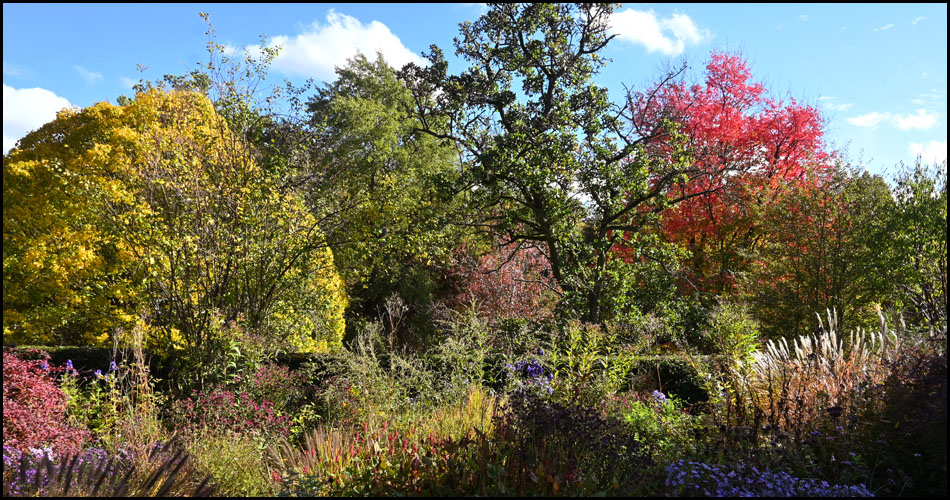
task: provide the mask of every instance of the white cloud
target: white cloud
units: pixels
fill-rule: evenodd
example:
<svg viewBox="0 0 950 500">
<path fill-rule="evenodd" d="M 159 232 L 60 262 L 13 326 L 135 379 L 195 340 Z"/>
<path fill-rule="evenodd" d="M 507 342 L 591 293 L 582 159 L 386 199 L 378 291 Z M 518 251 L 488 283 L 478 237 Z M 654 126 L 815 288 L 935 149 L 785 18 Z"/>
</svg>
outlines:
<svg viewBox="0 0 950 500">
<path fill-rule="evenodd" d="M 825 105 L 829 109 L 836 111 L 846 111 L 852 107 L 854 103 L 837 104 L 829 103 Z"/>
<path fill-rule="evenodd" d="M 637 11 L 629 8 L 611 15 L 611 31 L 616 34 L 618 39 L 645 46 L 650 53 L 658 51 L 666 55 L 675 56 L 682 54 L 686 46 L 697 44 L 712 37 L 708 30 L 698 28 L 689 16 L 677 13 L 668 18 L 658 18 L 654 11 Z"/>
<path fill-rule="evenodd" d="M 12 64 L 4 60 L 3 63 L 3 74 L 12 76 L 17 77 L 24 77 L 28 75 L 29 71 L 24 67 Z"/>
<path fill-rule="evenodd" d="M 87 83 L 94 84 L 104 79 L 104 76 L 100 73 L 94 72 L 86 69 L 79 65 L 75 65 L 74 68 L 77 72 Z"/>
<path fill-rule="evenodd" d="M 809 15 L 805 14 L 797 16 L 797 20 L 802 23 L 806 23 L 809 19 Z M 792 21 L 787 21 L 781 23 L 774 28 L 777 30 L 781 30 L 788 26 Z M 842 28 L 843 31 L 846 28 Z"/>
<path fill-rule="evenodd" d="M 916 98 L 910 100 L 910 102 L 916 105 L 928 108 L 940 108 L 943 101 L 943 96 L 940 92 L 932 91 L 928 93 L 919 93 Z"/>
<path fill-rule="evenodd" d="M 132 89 L 132 88 L 138 81 L 132 78 L 126 77 L 120 77 L 119 79 L 123 87 L 128 89 Z"/>
<path fill-rule="evenodd" d="M 470 8 L 474 7 L 478 9 L 479 13 L 483 15 L 488 12 L 488 7 L 487 3 L 462 3 L 461 5 L 465 7 Z"/>
<path fill-rule="evenodd" d="M 936 124 L 938 115 L 934 112 L 929 112 L 923 109 L 918 109 L 916 114 L 912 115 L 899 115 L 895 116 L 895 121 L 898 128 L 902 130 L 919 129 L 928 129 Z"/>
<path fill-rule="evenodd" d="M 891 24 L 887 24 L 885 25 L 880 27 L 874 28 L 873 29 L 874 32 L 887 30 L 893 27 L 895 25 Z"/>
<path fill-rule="evenodd" d="M 882 123 L 887 123 L 897 127 L 899 130 L 923 129 L 928 129 L 937 124 L 938 118 L 938 113 L 922 109 L 918 109 L 915 114 L 897 114 L 874 112 L 859 116 L 847 119 L 847 122 L 858 127 L 875 127 Z"/>
<path fill-rule="evenodd" d="M 17 140 L 55 118 L 58 111 L 71 105 L 68 100 L 48 90 L 40 88 L 16 89 L 5 84 L 3 84 L 3 146 L 5 155 L 14 146 Z"/>
<path fill-rule="evenodd" d="M 916 17 L 913 21 L 911 21 L 912 26 L 917 24 L 921 21 L 927 18 L 923 16 L 918 16 L 920 17 Z"/>
<path fill-rule="evenodd" d="M 934 140 L 925 145 L 911 142 L 909 145 L 910 154 L 915 158 L 919 155 L 924 163 L 942 163 L 947 161 L 947 141 L 936 141 Z"/>
<path fill-rule="evenodd" d="M 826 108 L 835 111 L 845 111 L 849 109 L 853 106 L 853 103 L 838 104 L 831 102 L 837 98 L 833 96 L 822 96 L 817 99 Z M 822 102 L 827 101 L 829 102 Z"/>
<path fill-rule="evenodd" d="M 330 10 L 326 18 L 326 25 L 314 21 L 309 30 L 293 37 L 283 36 L 274 36 L 269 46 L 282 46 L 280 52 L 273 64 L 274 70 L 288 74 L 296 74 L 326 80 L 332 79 L 335 75 L 334 68 L 345 65 L 348 59 L 361 53 L 374 60 L 377 52 L 381 52 L 386 62 L 397 69 L 410 62 L 423 65 L 422 59 L 403 45 L 399 38 L 384 24 L 377 21 L 373 21 L 365 25 L 356 18 Z M 261 46 L 250 46 L 245 49 L 253 53 L 259 51 Z"/>
<path fill-rule="evenodd" d="M 847 119 L 847 122 L 858 127 L 874 127 L 886 120 L 890 120 L 890 114 L 888 113 L 871 112 L 860 116 Z"/>
</svg>

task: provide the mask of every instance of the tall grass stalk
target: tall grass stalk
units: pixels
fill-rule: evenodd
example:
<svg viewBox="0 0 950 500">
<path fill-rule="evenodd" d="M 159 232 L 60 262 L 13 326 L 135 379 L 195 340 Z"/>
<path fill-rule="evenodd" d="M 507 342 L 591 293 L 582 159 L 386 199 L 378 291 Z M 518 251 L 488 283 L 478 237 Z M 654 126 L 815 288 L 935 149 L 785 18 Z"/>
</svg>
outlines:
<svg viewBox="0 0 950 500">
<path fill-rule="evenodd" d="M 837 419 L 843 410 L 839 405 L 845 396 L 857 390 L 862 390 L 882 381 L 888 375 L 888 364 L 898 353 L 900 346 L 898 334 L 888 330 L 882 315 L 880 330 L 868 332 L 859 329 L 850 333 L 846 339 L 838 334 L 836 314 L 828 310 L 826 329 L 819 315 L 819 333 L 799 337 L 790 343 L 783 339 L 768 342 L 761 351 L 753 353 L 750 365 L 738 387 L 773 428 L 795 433 L 797 437 L 812 426 L 823 414 Z"/>
</svg>

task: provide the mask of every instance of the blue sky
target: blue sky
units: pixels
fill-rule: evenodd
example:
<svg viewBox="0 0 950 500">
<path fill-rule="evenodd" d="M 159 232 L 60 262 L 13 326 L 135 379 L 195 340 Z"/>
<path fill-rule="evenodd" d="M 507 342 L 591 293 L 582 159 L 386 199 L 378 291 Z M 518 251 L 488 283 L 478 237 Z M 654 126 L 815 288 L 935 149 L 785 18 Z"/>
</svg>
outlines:
<svg viewBox="0 0 950 500">
<path fill-rule="evenodd" d="M 893 174 L 897 162 L 911 162 L 919 152 L 927 162 L 947 160 L 947 4 L 753 5 L 625 4 L 616 12 L 613 25 L 618 36 L 603 53 L 613 61 L 596 79 L 620 100 L 624 84 L 640 89 L 659 76 L 663 68 L 687 60 L 693 78 L 699 78 L 711 50 L 740 51 L 750 63 L 755 81 L 764 83 L 774 96 L 795 98 L 820 108 L 826 118 L 826 141 L 875 173 Z M 53 118 L 62 106 L 86 106 L 127 93 L 138 78 L 158 79 L 165 74 L 183 74 L 205 59 L 206 27 L 197 13 L 209 12 L 220 42 L 236 48 L 257 44 L 261 34 L 284 47 L 271 72 L 275 83 L 286 77 L 294 81 L 333 79 L 333 68 L 357 52 L 382 52 L 392 64 L 421 59 L 419 54 L 435 43 L 449 56 L 450 72 L 459 72 L 465 64 L 454 57 L 453 38 L 458 32 L 458 22 L 477 19 L 484 4 L 285 4 L 62 5 L 3 4 L 3 145 L 5 153 L 22 136 Z M 149 67 L 142 75 L 137 70 L 138 63 Z"/>
</svg>

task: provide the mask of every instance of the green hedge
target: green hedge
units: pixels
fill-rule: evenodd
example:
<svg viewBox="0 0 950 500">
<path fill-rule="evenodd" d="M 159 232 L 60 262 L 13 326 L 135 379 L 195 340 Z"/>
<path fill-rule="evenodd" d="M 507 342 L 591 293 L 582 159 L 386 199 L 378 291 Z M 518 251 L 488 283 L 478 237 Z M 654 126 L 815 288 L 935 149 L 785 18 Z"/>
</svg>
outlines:
<svg viewBox="0 0 950 500">
<path fill-rule="evenodd" d="M 4 350 L 10 350 L 18 354 L 22 359 L 38 359 L 33 350 L 46 351 L 50 356 L 50 364 L 58 367 L 66 365 L 67 360 L 71 360 L 74 368 L 82 373 L 88 372 L 93 373 L 97 370 L 107 371 L 113 358 L 113 349 L 102 347 L 72 346 L 15 345 L 4 344 Z M 120 352 L 117 362 L 122 360 L 122 353 Z"/>
<path fill-rule="evenodd" d="M 703 381 L 706 372 L 716 372 L 718 364 L 725 358 L 721 356 L 694 356 L 689 358 L 675 355 L 638 356 L 633 371 L 636 376 L 634 389 L 648 391 L 656 389 L 678 397 L 688 404 L 703 403 L 709 400 Z M 106 371 L 113 360 L 113 349 L 103 347 L 4 345 L 4 349 L 9 349 L 26 354 L 31 348 L 49 352 L 53 366 L 64 366 L 67 360 L 72 360 L 73 367 L 85 375 L 90 375 L 97 370 Z M 324 377 L 340 362 L 338 355 L 317 353 L 289 353 L 278 356 L 276 363 L 296 371 L 307 364 L 318 380 Z M 152 375 L 166 379 L 169 364 L 162 359 L 147 355 Z M 120 349 L 116 362 L 123 362 L 123 353 Z"/>
<path fill-rule="evenodd" d="M 114 359 L 112 348 L 103 347 L 24 345 L 4 344 L 4 350 L 12 350 L 24 359 L 35 359 L 39 357 L 32 350 L 46 351 L 50 356 L 50 363 L 54 366 L 64 366 L 68 359 L 72 361 L 74 368 L 84 375 L 91 374 L 100 369 L 105 373 L 113 360 L 120 363 L 125 361 L 126 353 L 119 349 Z M 305 353 L 280 354 L 276 360 L 277 364 L 296 370 L 309 363 L 318 366 L 331 363 L 337 359 L 333 354 Z M 167 375 L 170 364 L 163 358 L 151 355 L 145 352 L 148 361 L 151 374 L 164 379 Z"/>
<path fill-rule="evenodd" d="M 725 356 L 693 356 L 688 358 L 683 356 L 670 355 L 642 356 L 636 359 L 633 371 L 637 376 L 638 390 L 660 390 L 666 394 L 675 395 L 689 405 L 707 402 L 709 398 L 703 380 L 709 372 L 717 373 L 720 362 L 725 360 Z"/>
</svg>

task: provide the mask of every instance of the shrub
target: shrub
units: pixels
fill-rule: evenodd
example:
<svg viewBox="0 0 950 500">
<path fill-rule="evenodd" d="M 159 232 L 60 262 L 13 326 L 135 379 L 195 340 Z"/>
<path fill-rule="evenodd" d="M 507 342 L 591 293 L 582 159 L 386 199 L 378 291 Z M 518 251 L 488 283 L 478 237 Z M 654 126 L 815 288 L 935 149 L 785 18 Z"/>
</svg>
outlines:
<svg viewBox="0 0 950 500">
<path fill-rule="evenodd" d="M 729 361 L 730 365 L 746 363 L 752 360 L 752 356 L 758 346 L 759 327 L 757 323 L 750 314 L 747 306 L 740 304 L 725 304 L 714 311 L 711 323 L 706 335 L 706 339 L 711 345 L 711 349 L 714 354 L 724 355 Z"/>
<path fill-rule="evenodd" d="M 132 396 L 135 384 L 130 382 L 130 371 L 129 366 L 112 361 L 98 369 L 86 380 L 78 373 L 62 378 L 62 388 L 68 395 L 68 403 L 67 412 L 70 419 L 78 425 L 90 431 L 99 440 L 115 450 L 113 438 L 120 433 L 117 428 L 136 412 L 130 410 L 132 399 L 139 399 Z M 140 398 L 139 403 L 145 403 Z"/>
<path fill-rule="evenodd" d="M 32 448 L 40 448 L 49 447 L 57 453 L 77 453 L 88 437 L 87 433 L 66 423 L 67 395 L 57 386 L 50 372 L 63 370 L 50 367 L 46 353 L 39 353 L 41 359 L 26 361 L 4 350 L 3 357 L 3 445 L 21 451 L 26 451 Z"/>
<path fill-rule="evenodd" d="M 635 393 L 610 394 L 603 402 L 601 408 L 604 415 L 615 415 L 629 426 L 629 430 L 639 442 L 648 443 L 654 454 L 654 458 L 660 463 L 669 463 L 683 457 L 692 457 L 699 451 L 700 443 L 696 441 L 695 431 L 699 425 L 699 419 L 686 412 L 678 399 L 668 396 L 657 390 L 649 394 Z"/>
<path fill-rule="evenodd" d="M 722 358 L 713 356 L 692 356 L 681 354 L 680 355 L 638 356 L 633 360 L 631 372 L 636 375 L 632 385 L 633 389 L 648 392 L 655 389 L 669 395 L 674 395 L 686 405 L 694 405 L 706 402 L 709 398 L 708 389 L 710 373 L 714 371 L 712 367 L 722 362 Z"/>
<path fill-rule="evenodd" d="M 218 386 L 208 393 L 196 391 L 192 397 L 177 401 L 172 408 L 172 421 L 189 435 L 193 435 L 202 431 L 230 431 L 240 433 L 254 433 L 262 435 L 280 435 L 287 436 L 289 432 L 289 418 L 276 413 L 273 403 L 267 400 L 257 401 L 246 391 L 237 393 Z"/>
<path fill-rule="evenodd" d="M 528 393 L 533 393 L 536 395 L 551 395 L 553 392 L 552 381 L 554 377 L 554 373 L 549 371 L 546 373 L 542 363 L 536 359 L 529 361 L 519 361 L 514 364 L 506 364 L 505 366 L 509 373 L 510 386 L 512 387 L 514 393 L 521 395 Z"/>
<path fill-rule="evenodd" d="M 274 476 L 275 481 L 279 481 L 284 492 L 296 496 L 350 495 L 357 494 L 376 495 L 418 493 L 413 484 L 422 477 L 421 462 L 413 462 L 421 455 L 431 456 L 433 460 L 427 460 L 427 465 L 436 466 L 435 460 L 447 459 L 447 450 L 455 446 L 457 440 L 412 427 L 401 430 L 387 420 L 377 425 L 366 423 L 360 428 L 335 429 L 320 427 L 307 434 L 302 449 L 295 448 L 285 441 L 279 446 L 271 449 L 271 456 L 279 471 Z M 429 467 L 427 476 L 436 477 L 434 469 Z M 435 454 L 435 448 L 442 451 Z"/>
<path fill-rule="evenodd" d="M 890 372 L 882 383 L 855 394 L 852 403 L 862 409 L 859 431 L 861 435 L 855 437 L 859 445 L 855 450 L 858 456 L 872 458 L 869 481 L 885 486 L 885 491 L 891 494 L 943 497 L 947 495 L 947 374 L 946 337 L 944 331 L 930 346 L 920 345 L 905 348 L 888 367 Z"/>
<path fill-rule="evenodd" d="M 446 330 L 438 346 L 425 354 L 417 354 L 392 348 L 382 332 L 382 327 L 377 323 L 368 323 L 348 347 L 330 359 L 317 360 L 306 369 L 310 374 L 308 383 L 316 386 L 312 410 L 320 416 L 320 423 L 327 425 L 357 426 L 361 423 L 403 419 L 413 413 L 425 413 L 441 406 L 453 404 L 464 399 L 471 387 L 480 385 L 491 375 L 486 371 L 488 346 L 487 329 L 483 321 L 472 314 L 462 314 L 445 321 Z"/>
<path fill-rule="evenodd" d="M 288 368 L 272 363 L 268 363 L 259 367 L 252 373 L 243 373 L 236 376 L 231 387 L 245 390 L 254 401 L 268 401 L 273 403 L 275 410 L 280 414 L 289 415 L 303 397 L 303 387 L 305 383 L 305 377 L 302 373 L 292 371 Z"/>
<path fill-rule="evenodd" d="M 911 337 L 902 325 L 896 332 L 888 331 L 882 317 L 880 331 L 870 334 L 855 332 L 848 343 L 839 341 L 833 330 L 795 340 L 793 351 L 784 343 L 770 343 L 766 352 L 759 354 L 744 379 L 734 380 L 732 393 L 725 393 L 721 405 L 712 405 L 712 417 L 720 425 L 721 439 L 713 443 L 717 450 L 741 451 L 761 465 L 776 466 L 791 473 L 837 484 L 865 484 L 870 491 L 886 494 L 943 495 L 946 491 L 946 359 L 944 337 L 938 335 L 934 346 L 911 345 L 904 340 Z"/>
<path fill-rule="evenodd" d="M 634 365 L 633 352 L 617 348 L 619 331 L 611 328 L 604 329 L 597 325 L 570 321 L 564 326 L 554 330 L 551 339 L 538 354 L 554 371 L 554 398 L 571 405 L 594 406 L 610 393 L 627 388 Z"/>
<path fill-rule="evenodd" d="M 49 361 L 51 365 L 64 366 L 69 360 L 79 373 L 91 373 L 98 369 L 109 366 L 110 361 L 122 362 L 121 358 L 115 360 L 112 346 L 108 347 L 68 346 L 41 346 L 17 345 L 9 350 L 21 359 L 38 359 L 35 354 L 41 351 L 49 354 Z"/>
<path fill-rule="evenodd" d="M 143 350 L 147 329 L 143 322 L 138 322 L 130 332 L 118 332 L 118 337 L 127 337 L 128 347 L 115 353 L 116 360 L 95 371 L 93 379 L 83 385 L 79 376 L 64 377 L 63 388 L 70 394 L 69 417 L 92 431 L 101 445 L 106 447 L 112 454 L 125 454 L 132 458 L 133 466 L 141 469 L 154 466 L 151 460 L 156 443 L 169 442 L 169 437 L 160 418 L 160 410 L 166 400 L 165 396 L 155 390 L 156 380 L 152 376 Z"/>
<path fill-rule="evenodd" d="M 464 248 L 456 252 L 450 273 L 459 284 L 459 293 L 450 300 L 450 306 L 457 310 L 475 304 L 481 316 L 489 318 L 494 322 L 516 318 L 544 319 L 552 317 L 556 294 L 552 291 L 557 289 L 550 270 L 550 265 L 540 251 L 534 247 L 511 244 L 507 246 L 494 246 L 491 252 L 480 257 L 470 256 Z"/>
<path fill-rule="evenodd" d="M 644 471 L 653 465 L 652 445 L 641 440 L 621 421 L 611 416 L 601 416 L 596 410 L 580 406 L 569 406 L 543 400 L 529 394 L 524 397 L 513 397 L 509 409 L 499 417 L 493 439 L 508 445 L 495 448 L 499 451 L 493 458 L 500 464 L 505 463 L 505 485 L 500 489 L 487 491 L 496 494 L 540 494 L 589 495 L 601 492 L 628 494 L 640 488 Z"/>
<path fill-rule="evenodd" d="M 366 421 L 387 420 L 408 408 L 413 402 L 414 393 L 431 394 L 430 385 L 436 382 L 425 369 L 419 359 L 410 355 L 402 355 L 387 350 L 388 343 L 383 339 L 381 326 L 377 323 L 369 323 L 333 365 L 324 371 L 330 376 L 322 382 L 317 392 L 317 405 L 324 424 L 354 426 Z"/>
<path fill-rule="evenodd" d="M 274 478 L 282 482 L 283 493 L 294 495 L 396 495 L 582 495 L 600 492 L 629 493 L 639 488 L 643 469 L 651 465 L 648 448 L 632 437 L 622 422 L 602 417 L 592 410 L 546 402 L 528 392 L 497 413 L 489 426 L 484 418 L 491 414 L 493 403 L 475 389 L 466 403 L 430 415 L 454 420 L 454 424 L 435 429 L 424 425 L 390 426 L 387 421 L 376 427 L 368 424 L 356 429 L 318 429 L 308 436 L 304 447 L 298 450 L 285 442 L 271 453 L 281 472 Z"/>
</svg>

